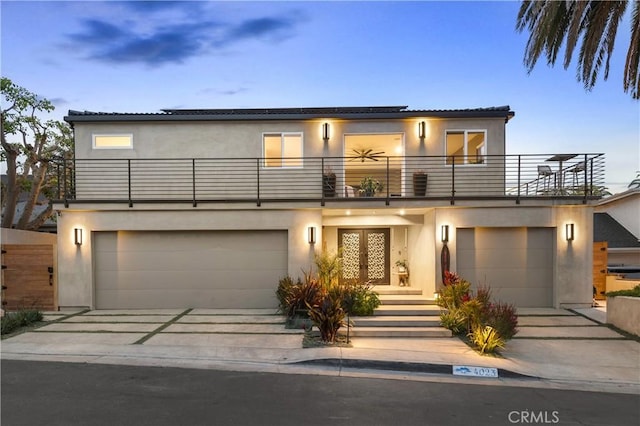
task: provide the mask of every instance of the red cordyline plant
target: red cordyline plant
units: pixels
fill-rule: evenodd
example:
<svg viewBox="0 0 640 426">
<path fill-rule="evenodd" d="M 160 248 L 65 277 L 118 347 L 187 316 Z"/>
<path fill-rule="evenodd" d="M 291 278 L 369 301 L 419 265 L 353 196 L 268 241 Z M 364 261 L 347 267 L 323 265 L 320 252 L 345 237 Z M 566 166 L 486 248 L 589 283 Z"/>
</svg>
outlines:
<svg viewBox="0 0 640 426">
<path fill-rule="evenodd" d="M 319 329 L 322 341 L 329 343 L 335 343 L 339 329 L 346 324 L 344 320 L 346 313 L 343 308 L 341 295 L 342 289 L 338 288 L 334 288 L 330 290 L 324 290 L 321 298 L 316 303 L 312 304 L 307 303 L 309 315 L 315 326 Z"/>
<path fill-rule="evenodd" d="M 445 271 L 445 278 L 443 283 L 446 287 L 447 286 L 460 283 L 461 279 L 456 273 L 448 271 Z"/>
</svg>

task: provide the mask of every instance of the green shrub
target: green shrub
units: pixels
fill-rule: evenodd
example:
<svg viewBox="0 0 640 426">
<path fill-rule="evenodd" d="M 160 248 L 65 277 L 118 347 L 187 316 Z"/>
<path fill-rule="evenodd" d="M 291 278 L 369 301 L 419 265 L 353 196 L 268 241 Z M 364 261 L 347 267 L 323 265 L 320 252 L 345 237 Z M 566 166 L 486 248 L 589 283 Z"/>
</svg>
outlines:
<svg viewBox="0 0 640 426">
<path fill-rule="evenodd" d="M 440 316 L 442 325 L 450 330 L 455 334 L 459 334 L 465 332 L 469 329 L 469 315 L 473 305 L 464 310 L 463 305 L 470 300 L 470 283 L 466 281 L 458 279 L 456 275 L 449 273 L 448 278 L 455 276 L 455 279 L 448 280 L 449 284 L 445 285 L 440 291 L 437 303 L 443 310 Z"/>
<path fill-rule="evenodd" d="M 43 316 L 41 312 L 37 310 L 27 310 L 19 312 L 21 317 L 21 325 L 26 326 L 43 320 Z"/>
<path fill-rule="evenodd" d="M 344 320 L 346 315 L 342 305 L 342 299 L 343 291 L 337 287 L 330 291 L 323 291 L 322 297 L 314 304 L 308 304 L 309 311 L 309 315 L 315 326 L 319 329 L 322 341 L 329 343 L 334 343 L 339 329 L 346 324 Z"/>
<path fill-rule="evenodd" d="M 607 297 L 624 296 L 636 297 L 640 297 L 640 285 L 638 285 L 631 289 L 621 290 L 619 290 L 605 293 Z"/>
<path fill-rule="evenodd" d="M 473 330 L 474 327 L 482 325 L 485 323 L 485 319 L 486 307 L 482 302 L 482 301 L 474 297 L 470 297 L 469 300 L 464 301 L 458 309 L 465 321 L 466 326 L 463 331 L 467 332 Z"/>
<path fill-rule="evenodd" d="M 358 316 L 368 316 L 373 315 L 374 311 L 381 303 L 377 293 L 372 290 L 372 286 L 369 282 L 364 283 L 360 283 L 355 280 L 344 284 L 344 291 L 342 297 L 343 307 L 349 315 Z"/>
<path fill-rule="evenodd" d="M 342 271 L 342 260 L 340 252 L 335 253 L 326 251 L 322 251 L 321 253 L 315 255 L 314 262 L 317 269 L 318 280 L 323 287 L 327 289 L 338 285 L 339 278 Z"/>
<path fill-rule="evenodd" d="M 7 313 L 0 319 L 1 327 L 1 335 L 9 334 L 21 327 L 25 327 L 43 320 L 43 316 L 41 312 L 36 310 L 22 310 L 15 312 Z"/>
<path fill-rule="evenodd" d="M 441 290 L 437 303 L 443 309 L 440 315 L 441 325 L 456 334 L 466 333 L 474 345 L 483 352 L 496 350 L 518 332 L 517 326 L 518 322 L 516 311 L 513 305 L 501 302 L 491 302 L 491 291 L 489 287 L 481 286 L 476 290 L 475 295 L 470 291 L 470 283 L 453 273 L 446 273 L 446 284 Z M 493 339 L 498 337 L 501 344 L 489 350 L 485 347 L 492 347 L 491 342 L 485 345 L 484 339 Z"/>
<path fill-rule="evenodd" d="M 0 319 L 1 325 L 1 334 L 3 335 L 8 334 L 12 332 L 20 327 L 20 320 L 15 313 L 7 313 Z"/>
<path fill-rule="evenodd" d="M 470 283 L 464 280 L 460 280 L 447 285 L 446 285 L 440 290 L 437 305 L 448 310 L 458 309 L 466 301 L 470 300 Z"/>
<path fill-rule="evenodd" d="M 277 298 L 279 302 L 279 312 L 285 313 L 289 311 L 288 301 L 295 285 L 303 285 L 299 278 L 297 283 L 294 283 L 293 279 L 288 275 L 280 279 L 276 293 Z"/>
<path fill-rule="evenodd" d="M 484 326 L 480 325 L 476 325 L 468 335 L 471 342 L 481 353 L 492 353 L 500 348 L 504 348 L 504 341 L 493 327 L 486 325 Z"/>
<path fill-rule="evenodd" d="M 458 310 L 452 311 L 442 311 L 440 315 L 440 319 L 442 326 L 450 330 L 455 334 L 459 334 L 465 331 L 467 323 L 465 317 L 462 312 Z"/>
</svg>

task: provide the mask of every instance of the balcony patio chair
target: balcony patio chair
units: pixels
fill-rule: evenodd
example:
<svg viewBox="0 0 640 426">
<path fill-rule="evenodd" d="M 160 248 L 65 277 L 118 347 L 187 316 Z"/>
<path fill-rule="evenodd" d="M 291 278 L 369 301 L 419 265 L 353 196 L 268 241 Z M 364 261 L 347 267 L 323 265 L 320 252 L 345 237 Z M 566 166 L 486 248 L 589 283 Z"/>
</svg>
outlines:
<svg viewBox="0 0 640 426">
<path fill-rule="evenodd" d="M 538 173 L 538 178 L 536 181 L 536 195 L 539 191 L 539 184 L 542 179 L 542 191 L 544 194 L 548 193 L 550 188 L 551 177 L 555 174 L 549 165 L 537 165 Z"/>
<path fill-rule="evenodd" d="M 349 185 L 345 185 L 345 198 L 351 198 L 356 197 L 355 187 Z"/>
<path fill-rule="evenodd" d="M 568 169 L 565 173 L 570 173 L 572 177 L 572 187 L 574 190 L 579 188 L 578 187 L 580 182 L 580 174 L 585 172 L 585 162 L 583 161 L 578 163 L 574 166 Z"/>
</svg>

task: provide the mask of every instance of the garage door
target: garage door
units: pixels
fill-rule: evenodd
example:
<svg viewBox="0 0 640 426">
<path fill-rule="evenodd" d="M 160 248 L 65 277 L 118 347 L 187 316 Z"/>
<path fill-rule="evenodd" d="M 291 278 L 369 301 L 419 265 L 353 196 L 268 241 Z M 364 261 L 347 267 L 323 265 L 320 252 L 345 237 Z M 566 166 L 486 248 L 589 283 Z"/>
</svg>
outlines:
<svg viewBox="0 0 640 426">
<path fill-rule="evenodd" d="M 279 279 L 287 273 L 287 231 L 215 231 L 193 232 L 120 232 L 98 232 L 94 233 L 95 300 L 97 309 L 154 308 L 265 308 L 277 307 L 275 292 Z"/>
<path fill-rule="evenodd" d="M 522 307 L 551 307 L 553 303 L 553 230 L 549 228 L 466 228 L 456 230 L 457 274 L 476 285 L 489 285 L 495 298 Z"/>
</svg>

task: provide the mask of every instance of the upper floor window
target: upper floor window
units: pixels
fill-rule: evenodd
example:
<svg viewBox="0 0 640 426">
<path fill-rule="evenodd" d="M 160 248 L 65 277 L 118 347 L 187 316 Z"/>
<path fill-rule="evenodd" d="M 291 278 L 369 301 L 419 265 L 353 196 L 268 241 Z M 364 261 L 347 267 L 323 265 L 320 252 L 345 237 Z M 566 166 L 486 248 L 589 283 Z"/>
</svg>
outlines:
<svg viewBox="0 0 640 426">
<path fill-rule="evenodd" d="M 132 149 L 133 136 L 132 134 L 93 134 L 93 149 Z"/>
<path fill-rule="evenodd" d="M 269 133 L 263 135 L 263 146 L 264 168 L 298 168 L 303 166 L 303 137 L 302 133 Z"/>
<path fill-rule="evenodd" d="M 486 130 L 472 130 L 456 131 L 446 131 L 446 164 L 481 164 L 485 162 L 486 148 Z"/>
</svg>

